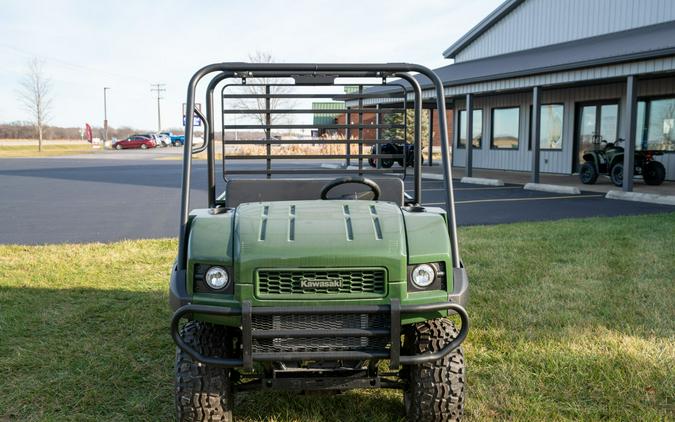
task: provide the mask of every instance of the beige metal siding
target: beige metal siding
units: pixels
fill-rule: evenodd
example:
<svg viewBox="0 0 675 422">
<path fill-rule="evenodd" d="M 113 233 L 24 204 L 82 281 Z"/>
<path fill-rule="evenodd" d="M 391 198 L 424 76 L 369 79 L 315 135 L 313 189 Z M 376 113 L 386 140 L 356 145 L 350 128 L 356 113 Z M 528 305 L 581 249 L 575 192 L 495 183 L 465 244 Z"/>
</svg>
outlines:
<svg viewBox="0 0 675 422">
<path fill-rule="evenodd" d="M 527 0 L 512 11 L 456 55 L 455 61 L 459 62 L 471 60 L 600 35 L 675 20 L 675 0 Z"/>
</svg>

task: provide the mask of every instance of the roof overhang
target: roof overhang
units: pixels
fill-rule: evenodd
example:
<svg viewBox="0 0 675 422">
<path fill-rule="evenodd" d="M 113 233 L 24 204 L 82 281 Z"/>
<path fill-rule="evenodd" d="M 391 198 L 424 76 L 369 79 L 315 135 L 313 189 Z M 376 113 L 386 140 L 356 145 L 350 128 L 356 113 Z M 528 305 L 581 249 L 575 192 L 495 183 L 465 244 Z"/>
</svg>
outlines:
<svg viewBox="0 0 675 422">
<path fill-rule="evenodd" d="M 433 70 L 439 75 L 445 87 L 449 87 L 501 80 L 610 65 L 671 56 L 675 56 L 675 25 L 671 22 L 659 24 L 553 45 L 449 65 Z M 431 83 L 425 76 L 416 76 L 423 89 L 431 87 Z M 371 88 L 365 91 L 372 93 L 380 92 L 385 93 L 391 89 L 385 86 Z M 408 89 L 408 82 L 401 82 Z"/>
<path fill-rule="evenodd" d="M 503 17 L 509 13 L 526 0 L 507 0 L 498 7 L 469 31 L 443 52 L 443 56 L 446 58 L 454 58 L 459 52 L 485 32 L 495 24 Z"/>
</svg>

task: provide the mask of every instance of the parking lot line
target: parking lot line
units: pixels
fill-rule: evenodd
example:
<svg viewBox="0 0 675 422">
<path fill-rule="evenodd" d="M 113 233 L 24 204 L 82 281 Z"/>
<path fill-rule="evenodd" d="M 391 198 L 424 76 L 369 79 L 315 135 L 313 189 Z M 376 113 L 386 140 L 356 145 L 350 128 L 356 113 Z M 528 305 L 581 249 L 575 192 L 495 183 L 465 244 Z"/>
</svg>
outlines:
<svg viewBox="0 0 675 422">
<path fill-rule="evenodd" d="M 512 189 L 521 189 L 524 187 L 520 186 L 505 186 L 501 187 L 497 187 L 467 188 L 454 188 L 453 191 L 468 191 L 485 190 L 489 190 Z M 424 189 L 423 187 L 423 191 L 445 191 L 445 189 L 443 188 L 434 188 Z"/>
<path fill-rule="evenodd" d="M 546 200 L 567 199 L 590 198 L 604 197 L 604 195 L 597 194 L 599 195 L 588 195 L 566 196 L 544 197 L 516 198 L 485 199 L 479 200 L 454 201 L 457 204 L 481 203 L 498 202 L 505 202 L 528 201 Z M 423 205 L 437 206 L 438 205 L 445 205 L 445 202 L 438 202 L 436 203 L 424 203 Z"/>
</svg>

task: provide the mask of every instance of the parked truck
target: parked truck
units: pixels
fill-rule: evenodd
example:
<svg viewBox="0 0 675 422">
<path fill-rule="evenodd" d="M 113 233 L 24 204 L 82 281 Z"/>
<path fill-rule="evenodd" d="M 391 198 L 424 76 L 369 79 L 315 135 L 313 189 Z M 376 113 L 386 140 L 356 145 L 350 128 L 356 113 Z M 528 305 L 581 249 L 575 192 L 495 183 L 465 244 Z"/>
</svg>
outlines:
<svg viewBox="0 0 675 422">
<path fill-rule="evenodd" d="M 160 135 L 165 135 L 169 137 L 173 146 L 181 146 L 185 144 L 185 136 L 183 135 L 176 135 L 171 132 L 161 132 Z"/>
</svg>

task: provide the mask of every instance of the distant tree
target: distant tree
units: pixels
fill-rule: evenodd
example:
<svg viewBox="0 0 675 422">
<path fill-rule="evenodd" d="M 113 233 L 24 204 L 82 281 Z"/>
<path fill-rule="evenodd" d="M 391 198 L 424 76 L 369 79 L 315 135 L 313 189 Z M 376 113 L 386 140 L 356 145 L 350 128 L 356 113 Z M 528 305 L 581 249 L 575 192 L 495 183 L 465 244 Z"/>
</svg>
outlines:
<svg viewBox="0 0 675 422">
<path fill-rule="evenodd" d="M 264 110 L 266 107 L 266 98 L 240 98 L 233 101 L 233 108 L 243 110 L 248 110 L 252 112 L 250 115 L 255 120 L 256 124 L 262 125 L 266 124 L 266 113 L 256 113 L 257 110 Z M 246 85 L 242 86 L 237 94 L 254 95 L 265 95 L 265 86 L 258 85 L 277 84 L 285 83 L 283 79 L 276 78 L 251 77 L 246 79 Z M 274 63 L 275 61 L 272 55 L 268 53 L 259 51 L 248 56 L 251 63 Z M 271 97 L 269 106 L 270 110 L 276 110 L 285 108 L 289 108 L 292 106 L 287 98 L 281 98 Z M 270 94 L 278 95 L 290 93 L 292 88 L 288 86 L 270 86 Z M 277 113 L 270 113 L 271 124 L 275 124 L 287 119 L 287 116 Z"/>
<path fill-rule="evenodd" d="M 36 130 L 38 142 L 38 150 L 41 151 L 44 132 L 48 120 L 51 107 L 51 81 L 45 74 L 42 64 L 36 57 L 29 62 L 26 74 L 20 82 L 19 99 L 31 116 L 31 122 Z"/>
<path fill-rule="evenodd" d="M 402 129 L 384 129 L 384 136 L 388 139 L 403 139 L 405 133 L 407 136 L 407 142 L 412 143 L 414 139 L 414 110 L 406 110 L 405 116 L 406 130 Z M 421 139 L 422 147 L 428 147 L 429 133 L 429 120 L 428 116 L 429 110 L 424 109 L 422 110 L 421 121 Z M 383 124 L 398 125 L 404 125 L 404 114 L 400 112 L 395 113 L 385 113 L 383 116 Z"/>
</svg>

